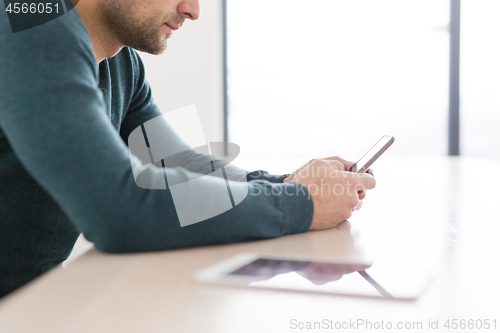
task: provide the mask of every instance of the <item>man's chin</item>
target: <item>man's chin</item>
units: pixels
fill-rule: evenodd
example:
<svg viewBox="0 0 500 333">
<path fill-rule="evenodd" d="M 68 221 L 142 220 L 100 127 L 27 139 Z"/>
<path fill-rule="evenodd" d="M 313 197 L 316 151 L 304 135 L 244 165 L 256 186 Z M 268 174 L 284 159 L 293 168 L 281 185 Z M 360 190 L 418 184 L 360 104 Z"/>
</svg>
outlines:
<svg viewBox="0 0 500 333">
<path fill-rule="evenodd" d="M 166 51 L 167 47 L 167 42 L 165 41 L 164 45 L 159 49 L 154 52 L 155 53 L 151 53 L 151 54 L 156 55 L 160 55 L 164 53 Z"/>
<path fill-rule="evenodd" d="M 166 39 L 163 41 L 155 45 L 144 45 L 139 47 L 129 46 L 138 51 L 139 51 L 154 55 L 160 55 L 164 53 L 166 51 L 167 47 L 167 43 Z"/>
<path fill-rule="evenodd" d="M 155 47 L 152 48 L 152 52 L 148 52 L 151 54 L 156 55 L 160 55 L 164 53 L 166 51 L 167 47 L 167 39 L 171 37 L 171 35 L 169 35 L 165 38 L 160 40 Z"/>
</svg>

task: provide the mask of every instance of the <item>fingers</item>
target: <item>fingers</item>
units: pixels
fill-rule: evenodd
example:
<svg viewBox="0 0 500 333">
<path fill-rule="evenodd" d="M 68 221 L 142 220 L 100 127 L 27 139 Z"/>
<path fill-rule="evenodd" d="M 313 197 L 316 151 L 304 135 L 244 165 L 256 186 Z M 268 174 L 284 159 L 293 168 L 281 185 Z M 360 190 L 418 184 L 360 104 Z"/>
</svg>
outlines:
<svg viewBox="0 0 500 333">
<path fill-rule="evenodd" d="M 344 166 L 341 162 L 334 160 L 317 159 L 310 161 L 308 165 L 297 172 L 296 176 L 304 177 L 321 178 L 330 178 L 338 176 L 337 172 L 345 171 Z"/>
<path fill-rule="evenodd" d="M 327 164 L 333 169 L 340 171 L 345 171 L 345 167 L 343 163 L 339 161 L 333 160 L 326 160 Z"/>
<path fill-rule="evenodd" d="M 364 174 L 353 174 L 353 175 L 357 181 L 357 185 L 361 185 L 362 188 L 358 189 L 359 190 L 373 189 L 376 185 L 376 181 L 374 177 L 366 173 Z"/>
<path fill-rule="evenodd" d="M 331 157 L 327 157 L 323 159 L 326 160 L 334 160 L 338 161 L 343 164 L 344 170 L 347 170 L 355 164 L 355 162 L 347 161 L 337 156 L 333 156 Z"/>
<path fill-rule="evenodd" d="M 311 160 L 303 166 L 293 172 L 287 181 L 289 181 L 294 176 L 302 170 L 310 165 L 310 164 L 317 163 L 320 161 L 336 161 L 341 163 L 343 168 L 335 168 L 342 171 L 350 170 L 349 169 L 355 164 L 355 162 L 349 161 L 337 156 L 329 156 L 331 157 L 313 159 Z M 371 175 L 372 177 L 374 176 L 373 171 L 371 168 L 365 172 Z"/>
<path fill-rule="evenodd" d="M 339 170 L 344 171 L 345 171 L 345 165 L 343 160 L 341 161 L 340 161 L 336 159 L 328 158 L 324 158 L 326 159 L 315 159 L 311 161 L 310 160 L 310 164 L 317 165 L 326 165 L 331 166 Z"/>
<path fill-rule="evenodd" d="M 340 171 L 344 171 L 348 169 L 356 163 L 347 161 L 337 156 L 322 158 L 313 159 L 308 162 L 293 172 L 292 172 L 290 176 L 284 179 L 283 183 L 290 181 L 292 181 L 294 177 L 302 173 L 306 170 L 313 164 L 317 166 L 323 165 L 331 168 L 332 169 Z"/>
<path fill-rule="evenodd" d="M 374 173 L 372 168 L 368 168 L 370 169 L 367 169 L 366 173 L 367 173 L 373 177 L 374 177 Z"/>
<path fill-rule="evenodd" d="M 359 200 L 363 200 L 366 196 L 366 192 L 363 190 L 359 191 L 358 192 L 358 196 Z"/>
<path fill-rule="evenodd" d="M 296 176 L 309 177 L 315 174 L 319 176 L 322 171 L 324 177 L 328 174 L 329 169 L 343 171 L 345 170 L 344 166 L 341 161 L 322 159 L 312 159 L 304 165 L 299 168 L 292 173 L 286 178 L 282 181 L 285 183 L 293 180 Z"/>
<path fill-rule="evenodd" d="M 357 210 L 361 209 L 362 205 L 362 201 L 360 199 L 357 204 L 353 209 L 353 211 L 357 211 Z"/>
</svg>

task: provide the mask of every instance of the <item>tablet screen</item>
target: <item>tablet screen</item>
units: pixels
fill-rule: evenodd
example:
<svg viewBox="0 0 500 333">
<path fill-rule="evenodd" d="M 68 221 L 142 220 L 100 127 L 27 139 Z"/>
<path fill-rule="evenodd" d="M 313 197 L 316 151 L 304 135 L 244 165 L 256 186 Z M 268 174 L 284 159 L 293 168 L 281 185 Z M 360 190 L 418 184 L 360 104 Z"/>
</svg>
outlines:
<svg viewBox="0 0 500 333">
<path fill-rule="evenodd" d="M 415 299 L 422 290 L 424 279 L 421 272 L 416 272 L 412 269 L 400 267 L 396 269 L 389 269 L 375 265 L 368 265 L 341 263 L 263 258 L 259 258 L 228 273 L 227 276 L 248 278 L 248 287 L 255 287 L 309 291 L 389 298 Z"/>
</svg>

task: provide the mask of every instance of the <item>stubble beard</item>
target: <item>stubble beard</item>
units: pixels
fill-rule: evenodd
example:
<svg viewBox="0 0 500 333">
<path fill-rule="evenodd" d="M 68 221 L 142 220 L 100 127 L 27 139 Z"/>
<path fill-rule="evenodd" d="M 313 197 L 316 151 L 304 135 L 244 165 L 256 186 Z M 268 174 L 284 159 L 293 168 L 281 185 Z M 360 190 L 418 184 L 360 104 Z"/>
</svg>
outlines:
<svg viewBox="0 0 500 333">
<path fill-rule="evenodd" d="M 164 28 L 164 23 L 172 21 L 170 17 L 166 17 L 160 13 L 147 17 L 139 16 L 137 11 L 130 2 L 122 0 L 111 0 L 105 2 L 101 7 L 100 11 L 103 22 L 111 33 L 122 45 L 130 47 L 137 50 L 156 55 L 163 53 L 167 47 L 167 39 L 171 36 L 161 32 L 162 28 Z"/>
</svg>

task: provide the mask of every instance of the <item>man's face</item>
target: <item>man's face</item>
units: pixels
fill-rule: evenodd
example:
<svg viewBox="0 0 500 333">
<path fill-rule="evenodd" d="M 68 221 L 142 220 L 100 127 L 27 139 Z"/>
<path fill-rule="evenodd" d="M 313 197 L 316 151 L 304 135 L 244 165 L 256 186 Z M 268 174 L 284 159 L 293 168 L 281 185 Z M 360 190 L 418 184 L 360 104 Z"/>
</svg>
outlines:
<svg viewBox="0 0 500 333">
<path fill-rule="evenodd" d="M 156 55 L 164 52 L 167 46 L 167 38 L 172 37 L 172 32 L 180 27 L 186 19 L 196 20 L 199 16 L 199 5 L 198 0 L 99 0 L 99 10 L 104 23 L 109 30 L 119 41 L 123 45 L 128 46 L 141 51 Z"/>
</svg>

